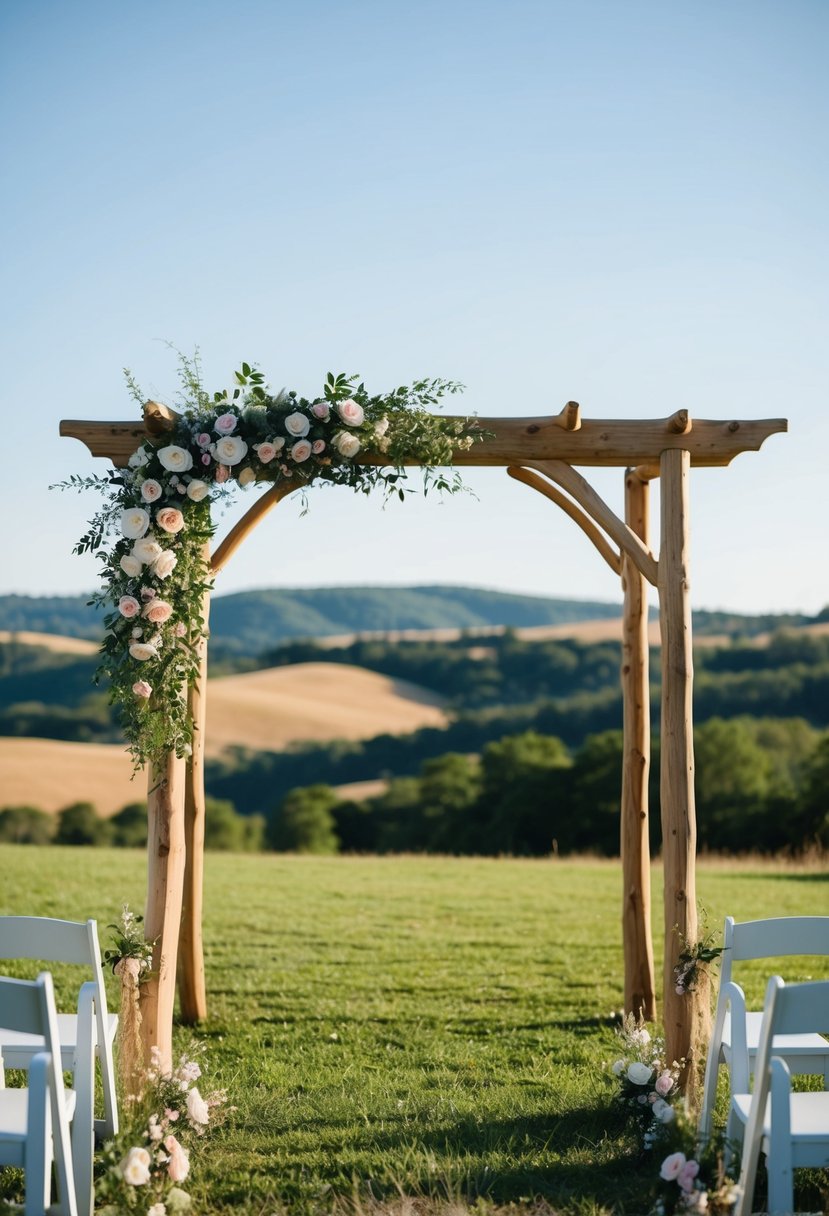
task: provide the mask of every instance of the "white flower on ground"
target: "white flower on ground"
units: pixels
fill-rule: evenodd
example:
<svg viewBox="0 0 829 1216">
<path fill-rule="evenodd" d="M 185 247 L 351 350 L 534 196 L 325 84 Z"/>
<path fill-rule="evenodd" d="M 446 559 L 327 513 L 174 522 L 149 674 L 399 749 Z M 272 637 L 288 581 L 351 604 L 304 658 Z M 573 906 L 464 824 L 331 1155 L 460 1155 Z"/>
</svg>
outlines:
<svg viewBox="0 0 829 1216">
<path fill-rule="evenodd" d="M 121 518 L 121 528 L 123 536 L 129 539 L 137 539 L 144 536 L 150 525 L 150 516 L 146 510 L 136 506 L 122 511 Z"/>
<path fill-rule="evenodd" d="M 626 1065 L 626 1060 L 619 1058 L 611 1066 L 612 1073 L 616 1076 L 620 1076 L 623 1071 L 625 1071 Z"/>
<path fill-rule="evenodd" d="M 648 1083 L 652 1076 L 654 1069 L 639 1061 L 635 1061 L 628 1066 L 626 1075 L 631 1082 L 638 1085 L 643 1085 Z"/>
<path fill-rule="evenodd" d="M 364 420 L 364 411 L 362 406 L 351 398 L 337 403 L 336 407 L 336 411 L 344 423 L 351 426 L 358 426 L 362 424 Z"/>
<path fill-rule="evenodd" d="M 158 458 L 163 467 L 171 472 L 181 473 L 189 471 L 193 465 L 192 455 L 185 449 L 176 445 L 169 445 L 158 450 Z"/>
<path fill-rule="evenodd" d="M 120 1164 L 119 1168 L 123 1178 L 131 1186 L 145 1185 L 149 1182 L 151 1158 L 147 1150 L 141 1147 L 135 1147 L 130 1149 Z"/>
<path fill-rule="evenodd" d="M 660 1177 L 666 1181 L 673 1181 L 677 1178 L 687 1159 L 684 1153 L 680 1152 L 675 1152 L 664 1159 L 660 1169 Z"/>
<path fill-rule="evenodd" d="M 166 1203 L 168 1213 L 175 1214 L 186 1212 L 191 1210 L 191 1199 L 188 1193 L 178 1187 L 173 1187 L 167 1192 Z"/>
<path fill-rule="evenodd" d="M 360 449 L 361 445 L 360 439 L 354 434 L 347 432 L 337 432 L 331 441 L 332 446 L 338 451 L 340 455 L 346 458 L 351 458 L 355 456 Z"/>
<path fill-rule="evenodd" d="M 167 1209 L 164 1203 L 160 1202 L 154 1204 L 148 1209 L 147 1216 L 167 1216 Z"/>
<path fill-rule="evenodd" d="M 310 428 L 310 422 L 307 416 L 303 413 L 297 411 L 287 416 L 284 420 L 284 425 L 287 432 L 293 437 L 300 438 L 306 436 Z"/>
<path fill-rule="evenodd" d="M 191 1124 L 195 1127 L 203 1127 L 207 1125 L 209 1121 L 209 1110 L 207 1104 L 200 1094 L 197 1088 L 193 1088 L 188 1092 L 187 1099 L 187 1108 L 188 1118 Z"/>
<path fill-rule="evenodd" d="M 219 439 L 215 444 L 211 445 L 211 451 L 218 463 L 227 466 L 232 466 L 239 463 L 247 453 L 248 449 L 247 445 L 239 436 L 226 436 Z"/>
</svg>

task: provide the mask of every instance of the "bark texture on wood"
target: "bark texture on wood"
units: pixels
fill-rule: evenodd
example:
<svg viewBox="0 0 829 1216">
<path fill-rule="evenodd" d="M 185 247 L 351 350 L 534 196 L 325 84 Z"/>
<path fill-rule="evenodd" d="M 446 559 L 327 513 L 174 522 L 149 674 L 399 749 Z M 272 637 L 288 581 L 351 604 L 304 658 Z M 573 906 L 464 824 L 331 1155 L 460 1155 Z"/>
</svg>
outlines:
<svg viewBox="0 0 829 1216">
<path fill-rule="evenodd" d="M 622 561 L 622 582 L 624 594 L 622 666 L 623 716 L 623 761 L 620 835 L 623 881 L 624 1009 L 638 1019 L 653 1021 L 656 1017 L 656 1005 L 651 913 L 648 781 L 650 766 L 650 714 L 647 583 L 629 556 L 624 555 Z M 649 487 L 630 469 L 625 478 L 625 522 L 647 547 L 649 541 Z"/>
<path fill-rule="evenodd" d="M 692 701 L 692 638 L 689 584 L 689 453 L 672 449 L 663 453 L 661 460 L 661 549 L 659 561 L 659 585 L 662 668 L 661 756 L 660 788 L 663 844 L 665 943 L 663 983 L 667 1059 L 687 1060 L 684 1081 L 688 1094 L 694 1098 L 700 1062 L 708 1032 L 709 1007 L 702 991 L 676 994 L 674 969 L 681 946 L 679 934 L 692 943 L 698 937 L 695 874 L 696 841 Z"/>
<path fill-rule="evenodd" d="M 175 1000 L 177 956 L 181 913 L 185 858 L 184 817 L 184 761 L 169 752 L 165 762 L 150 768 L 148 796 L 148 884 L 144 931 L 148 940 L 155 940 L 152 979 L 141 987 L 142 1039 L 147 1061 L 152 1047 L 158 1046 L 163 1067 L 170 1068 L 172 1060 L 172 1026 Z"/>
<path fill-rule="evenodd" d="M 188 691 L 188 711 L 193 727 L 192 751 L 186 762 L 184 824 L 186 848 L 183 900 L 179 944 L 179 996 L 181 1017 L 184 1024 L 194 1024 L 207 1018 L 207 1006 L 202 929 L 205 815 L 204 759 L 206 719 L 208 642 L 206 635 L 198 643 L 199 672 L 196 682 Z M 207 593 L 202 604 L 202 616 L 206 631 L 208 626 L 210 601 Z M 209 547 L 205 546 L 204 558 L 209 562 Z"/>
</svg>

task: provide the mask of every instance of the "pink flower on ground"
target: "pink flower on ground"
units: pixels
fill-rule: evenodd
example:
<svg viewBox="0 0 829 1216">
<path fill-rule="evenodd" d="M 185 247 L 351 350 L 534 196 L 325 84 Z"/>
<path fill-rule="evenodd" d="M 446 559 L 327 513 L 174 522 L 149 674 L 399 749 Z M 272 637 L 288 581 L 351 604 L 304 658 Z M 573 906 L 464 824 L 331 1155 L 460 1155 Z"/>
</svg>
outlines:
<svg viewBox="0 0 829 1216">
<path fill-rule="evenodd" d="M 186 1152 L 173 1135 L 168 1135 L 164 1141 L 164 1146 L 170 1155 L 167 1167 L 168 1175 L 173 1182 L 180 1182 L 185 1180 L 189 1172 L 189 1159 Z"/>
<path fill-rule="evenodd" d="M 672 1181 L 676 1180 L 687 1160 L 684 1153 L 680 1152 L 675 1152 L 664 1159 L 660 1169 L 660 1177 L 666 1181 Z"/>
<path fill-rule="evenodd" d="M 133 683 L 132 690 L 137 697 L 146 699 L 149 698 L 152 692 L 152 686 L 146 681 L 140 680 Z"/>
<path fill-rule="evenodd" d="M 118 608 L 121 615 L 127 619 L 131 619 L 137 615 L 140 610 L 140 605 L 138 600 L 134 596 L 125 595 L 120 598 Z"/>
<path fill-rule="evenodd" d="M 178 1120 L 180 1116 L 180 1112 L 176 1109 L 170 1108 L 165 1108 L 165 1118 L 171 1122 L 174 1122 Z"/>
<path fill-rule="evenodd" d="M 166 532 L 172 534 L 176 534 L 184 528 L 185 523 L 183 514 L 178 508 L 170 507 L 166 507 L 156 512 L 156 523 Z"/>
<path fill-rule="evenodd" d="M 221 435 L 228 435 L 232 434 L 236 427 L 238 420 L 237 415 L 230 413 L 226 413 L 218 416 L 214 425 L 214 430 Z"/>
<path fill-rule="evenodd" d="M 692 1159 L 687 1161 L 680 1170 L 677 1177 L 677 1182 L 680 1188 L 687 1193 L 691 1192 L 694 1188 L 694 1181 L 699 1173 L 700 1167 L 696 1161 Z"/>
<path fill-rule="evenodd" d="M 658 1095 L 664 1098 L 671 1090 L 674 1084 L 674 1080 L 670 1072 L 665 1071 L 660 1074 L 655 1083 L 655 1088 Z"/>
</svg>

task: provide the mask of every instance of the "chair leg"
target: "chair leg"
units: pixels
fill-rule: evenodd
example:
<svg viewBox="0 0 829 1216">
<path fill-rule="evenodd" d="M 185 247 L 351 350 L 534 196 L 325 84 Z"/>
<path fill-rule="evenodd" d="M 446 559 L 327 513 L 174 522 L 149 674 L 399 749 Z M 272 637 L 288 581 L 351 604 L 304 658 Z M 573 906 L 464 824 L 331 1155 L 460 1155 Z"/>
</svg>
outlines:
<svg viewBox="0 0 829 1216">
<path fill-rule="evenodd" d="M 46 1056 L 39 1055 L 33 1060 L 29 1074 L 27 1141 L 25 1151 L 25 1189 L 24 1216 L 42 1216 L 49 1208 L 51 1195 L 52 1135 L 50 1103 L 48 1097 L 48 1086 Z"/>
<path fill-rule="evenodd" d="M 95 1121 L 95 1129 L 96 1137 L 101 1141 L 112 1138 L 118 1133 L 119 1127 L 113 1051 L 113 1045 L 111 1039 L 98 1044 L 98 1053 L 101 1069 L 104 1104 L 104 1118 Z"/>
<path fill-rule="evenodd" d="M 94 1205 L 93 1172 L 94 1141 L 95 1055 L 95 1018 L 93 985 L 84 985 L 79 1002 L 78 1033 L 75 1057 L 74 1083 L 76 1106 L 71 1128 L 71 1154 L 78 1216 L 92 1216 Z"/>
<path fill-rule="evenodd" d="M 793 1178 L 791 1128 L 791 1090 L 789 1069 L 781 1058 L 773 1057 L 771 1061 L 771 1121 L 766 1162 L 768 1179 L 768 1209 L 770 1216 L 778 1216 L 793 1212 Z"/>
</svg>

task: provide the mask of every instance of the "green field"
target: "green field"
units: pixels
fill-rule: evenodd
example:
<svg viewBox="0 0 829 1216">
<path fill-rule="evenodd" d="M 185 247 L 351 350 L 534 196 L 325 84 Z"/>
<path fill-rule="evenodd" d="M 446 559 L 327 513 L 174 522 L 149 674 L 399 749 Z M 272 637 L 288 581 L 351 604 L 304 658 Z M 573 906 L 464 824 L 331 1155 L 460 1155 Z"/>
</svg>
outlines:
<svg viewBox="0 0 829 1216">
<path fill-rule="evenodd" d="M 208 1045 L 212 1084 L 227 1086 L 235 1110 L 198 1156 L 188 1183 L 199 1213 L 313 1213 L 331 1210 L 339 1200 L 365 1204 L 404 1195 L 524 1206 L 537 1197 L 561 1213 L 644 1212 L 653 1163 L 640 1161 L 634 1139 L 611 1106 L 606 1062 L 614 1057 L 612 1015 L 621 1005 L 620 872 L 616 863 L 432 858 L 328 858 L 207 855 L 205 936 L 210 1019 L 199 1035 Z M 145 859 L 131 851 L 0 846 L 0 912 L 98 919 L 100 927 L 117 918 L 123 901 L 143 909 Z M 729 912 L 739 918 L 829 912 L 829 874 L 736 862 L 700 867 L 699 894 L 713 927 Z M 761 1002 L 765 973 L 758 967 L 746 977 L 751 998 Z M 655 919 L 661 923 L 661 886 L 654 870 Z"/>
</svg>

